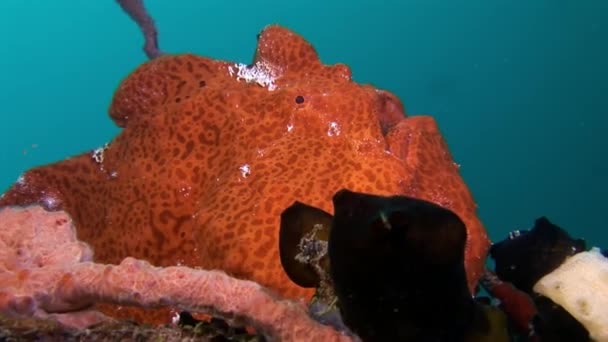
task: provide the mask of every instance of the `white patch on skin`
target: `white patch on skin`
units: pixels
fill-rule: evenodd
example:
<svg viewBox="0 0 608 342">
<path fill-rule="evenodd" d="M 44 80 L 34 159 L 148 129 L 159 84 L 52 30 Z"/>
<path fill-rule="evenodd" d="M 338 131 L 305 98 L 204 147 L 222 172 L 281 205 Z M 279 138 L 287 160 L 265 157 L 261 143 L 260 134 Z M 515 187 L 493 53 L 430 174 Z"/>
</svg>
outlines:
<svg viewBox="0 0 608 342">
<path fill-rule="evenodd" d="M 108 148 L 109 144 L 107 143 L 102 146 L 92 151 L 91 156 L 94 161 L 98 164 L 100 165 L 100 170 L 104 171 L 103 170 L 104 153 L 107 148 Z"/>
<path fill-rule="evenodd" d="M 172 315 L 171 321 L 173 325 L 177 325 L 178 324 L 180 319 L 180 315 L 179 312 L 174 312 L 173 317 Z"/>
<path fill-rule="evenodd" d="M 179 193 L 184 197 L 189 197 L 192 189 L 191 186 L 183 186 L 179 189 Z"/>
<path fill-rule="evenodd" d="M 45 196 L 41 199 L 41 201 L 44 205 L 44 207 L 50 210 L 54 210 L 58 209 L 60 205 L 60 201 L 56 198 L 43 192 L 41 193 Z"/>
<path fill-rule="evenodd" d="M 327 133 L 328 136 L 337 136 L 341 133 L 339 124 L 336 122 L 330 122 Z"/>
<path fill-rule="evenodd" d="M 250 166 L 247 164 L 243 164 L 245 165 L 240 166 L 239 169 L 243 178 L 247 178 L 250 174 L 251 173 Z"/>
<path fill-rule="evenodd" d="M 275 67 L 264 61 L 259 61 L 252 65 L 247 65 L 240 62 L 228 67 L 228 72 L 231 77 L 235 77 L 239 81 L 243 80 L 249 83 L 255 83 L 272 91 L 276 89 L 275 81 L 278 75 Z"/>
</svg>

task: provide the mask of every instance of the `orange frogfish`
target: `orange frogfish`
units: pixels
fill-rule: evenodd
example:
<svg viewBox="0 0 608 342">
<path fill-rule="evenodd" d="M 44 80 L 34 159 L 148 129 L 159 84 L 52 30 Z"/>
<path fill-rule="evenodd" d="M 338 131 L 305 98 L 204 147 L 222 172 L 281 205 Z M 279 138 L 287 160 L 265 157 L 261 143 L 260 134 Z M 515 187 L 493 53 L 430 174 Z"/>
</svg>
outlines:
<svg viewBox="0 0 608 342">
<path fill-rule="evenodd" d="M 473 291 L 482 272 L 489 243 L 485 230 L 476 213 L 476 205 L 452 158 L 435 120 L 429 116 L 406 116 L 403 105 L 394 94 L 370 85 L 353 82 L 350 68 L 344 64 L 324 65 L 313 46 L 297 34 L 281 26 L 271 25 L 260 33 L 253 63 L 247 65 L 186 54 L 161 56 L 141 65 L 118 86 L 109 110 L 110 118 L 123 129 L 112 141 L 96 150 L 27 171 L 0 199 L 0 206 L 40 204 L 48 210 L 65 210 L 71 215 L 77 228 L 79 238 L 93 246 L 97 263 L 118 263 L 127 256 L 144 259 L 158 266 L 182 265 L 210 269 L 220 269 L 236 277 L 253 280 L 288 298 L 310 298 L 315 290 L 299 287 L 290 280 L 281 266 L 278 242 L 281 213 L 296 201 L 333 213 L 332 196 L 341 189 L 380 195 L 405 195 L 430 201 L 455 212 L 467 226 L 465 265 L 469 287 Z"/>
</svg>

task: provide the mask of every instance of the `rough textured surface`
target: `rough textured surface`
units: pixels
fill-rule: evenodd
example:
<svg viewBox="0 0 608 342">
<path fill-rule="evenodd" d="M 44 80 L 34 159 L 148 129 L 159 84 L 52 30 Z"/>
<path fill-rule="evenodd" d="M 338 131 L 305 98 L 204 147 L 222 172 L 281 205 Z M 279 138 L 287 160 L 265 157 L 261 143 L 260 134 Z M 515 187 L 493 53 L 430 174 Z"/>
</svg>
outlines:
<svg viewBox="0 0 608 342">
<path fill-rule="evenodd" d="M 291 298 L 312 296 L 312 290 L 302 288 L 291 282 L 281 267 L 278 248 L 279 214 L 296 200 L 332 213 L 331 197 L 340 189 L 383 195 L 403 194 L 431 201 L 456 212 L 467 225 L 466 266 L 470 288 L 474 287 L 482 271 L 488 245 L 486 233 L 476 214 L 476 205 L 460 175 L 434 119 L 428 116 L 406 117 L 400 100 L 389 92 L 352 82 L 350 69 L 344 65 L 323 66 L 311 44 L 292 32 L 279 26 L 269 26 L 260 34 L 254 63 L 248 66 L 191 55 L 162 56 L 139 67 L 119 86 L 110 108 L 110 116 L 124 130 L 104 148 L 56 163 L 29 170 L 0 200 L 0 206 L 38 203 L 50 210 L 65 210 L 74 218 L 80 239 L 92 245 L 97 262 L 116 264 L 128 256 L 147 260 L 158 266 L 184 265 L 223 270 L 237 277 L 253 280 Z"/>
<path fill-rule="evenodd" d="M 191 328 L 172 325 L 162 326 L 139 325 L 133 322 L 124 321 L 103 323 L 85 330 L 68 328 L 51 320 L 39 319 L 16 319 L 0 314 L 0 341 L 7 342 L 32 341 L 59 342 L 73 342 L 77 341 L 96 342 L 106 341 L 111 342 L 153 341 L 164 342 L 205 342 L 209 341 L 218 342 L 224 341 L 245 342 L 262 342 L 266 341 L 263 336 L 247 334 L 237 334 L 217 328 L 204 326 Z"/>
<path fill-rule="evenodd" d="M 144 261 L 128 258 L 118 265 L 97 264 L 86 260 L 86 246 L 76 240 L 74 227 L 64 212 L 49 213 L 38 206 L 26 209 L 16 209 L 6 208 L 0 211 L 0 242 L 3 248 L 0 263 L 0 312 L 15 317 L 49 318 L 74 328 L 81 328 L 109 320 L 88 309 L 92 303 L 103 302 L 143 307 L 155 307 L 170 306 L 192 312 L 201 312 L 229 320 L 239 326 L 251 326 L 258 332 L 269 338 L 284 341 L 297 341 L 305 339 L 328 341 L 351 341 L 350 337 L 314 321 L 309 317 L 305 306 L 300 303 L 278 299 L 257 283 L 233 278 L 220 271 L 196 270 L 181 266 L 161 268 L 152 266 Z M 45 247 L 55 245 L 54 251 Z"/>
<path fill-rule="evenodd" d="M 585 327 L 593 341 L 608 342 L 608 258 L 602 255 L 597 247 L 590 250 L 578 253 L 568 258 L 559 267 L 543 277 L 536 283 L 533 289 L 535 292 L 545 296 L 568 311 L 573 317 Z"/>
</svg>

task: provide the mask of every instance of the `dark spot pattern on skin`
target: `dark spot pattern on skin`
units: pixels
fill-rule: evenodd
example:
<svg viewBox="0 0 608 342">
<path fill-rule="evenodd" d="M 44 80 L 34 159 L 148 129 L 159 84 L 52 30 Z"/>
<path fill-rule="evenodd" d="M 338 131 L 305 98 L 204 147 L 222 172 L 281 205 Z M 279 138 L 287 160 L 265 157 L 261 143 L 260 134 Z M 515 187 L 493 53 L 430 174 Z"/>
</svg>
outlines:
<svg viewBox="0 0 608 342">
<path fill-rule="evenodd" d="M 138 67 L 118 86 L 109 110 L 110 117 L 122 129 L 103 151 L 103 162 L 94 161 L 89 152 L 52 164 L 32 169 L 24 174 L 24 184 L 15 184 L 0 200 L 0 206 L 53 202 L 52 210 L 65 209 L 74 219 L 79 238 L 92 245 L 97 262 L 118 263 L 127 256 L 145 259 L 158 266 L 183 265 L 222 270 L 258 282 L 289 298 L 309 298 L 313 292 L 291 282 L 281 267 L 277 240 L 281 212 L 296 200 L 332 213 L 331 197 L 341 188 L 383 195 L 401 194 L 412 195 L 443 205 L 457 213 L 468 227 L 469 239 L 465 257 L 470 284 L 475 284 L 481 272 L 488 243 L 483 227 L 477 216 L 473 198 L 459 174 L 433 118 L 426 116 L 406 117 L 398 98 L 371 86 L 352 81 L 350 69 L 345 65 L 323 65 L 312 45 L 296 34 L 280 26 L 268 26 L 260 35 L 253 65 L 262 62 L 273 67 L 272 92 L 266 85 L 237 78 L 234 63 L 187 54 L 161 56 Z M 293 103 L 299 96 L 306 101 L 300 104 Z"/>
</svg>

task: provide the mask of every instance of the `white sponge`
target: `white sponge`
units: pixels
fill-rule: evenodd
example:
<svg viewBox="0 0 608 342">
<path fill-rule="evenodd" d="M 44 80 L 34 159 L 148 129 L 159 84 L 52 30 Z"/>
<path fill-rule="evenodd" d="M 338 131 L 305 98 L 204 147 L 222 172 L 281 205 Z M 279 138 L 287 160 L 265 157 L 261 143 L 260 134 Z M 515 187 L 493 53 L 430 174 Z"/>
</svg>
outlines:
<svg viewBox="0 0 608 342">
<path fill-rule="evenodd" d="M 534 291 L 549 298 L 554 302 L 560 305 L 585 327 L 594 341 L 603 342 L 608 342 L 608 259 L 601 254 L 599 248 L 594 248 L 589 251 L 576 254 L 568 259 L 556 269 L 539 280 L 534 287 Z"/>
</svg>

